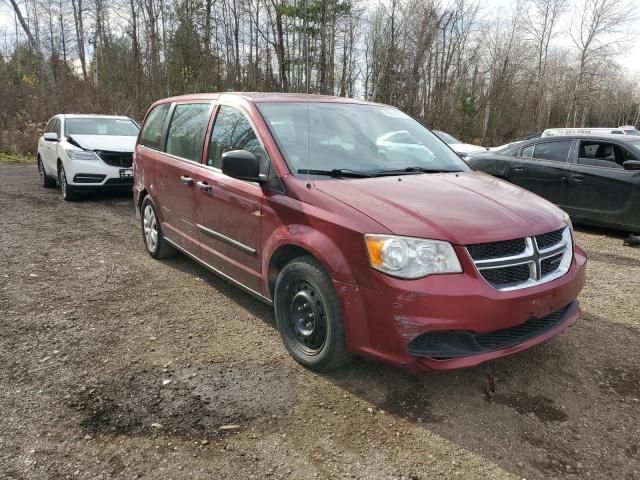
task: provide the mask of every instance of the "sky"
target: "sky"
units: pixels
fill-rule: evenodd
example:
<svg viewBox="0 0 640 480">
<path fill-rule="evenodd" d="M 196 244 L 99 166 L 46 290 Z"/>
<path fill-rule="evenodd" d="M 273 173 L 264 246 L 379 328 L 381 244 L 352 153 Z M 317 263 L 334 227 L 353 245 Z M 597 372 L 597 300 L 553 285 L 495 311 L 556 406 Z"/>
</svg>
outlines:
<svg viewBox="0 0 640 480">
<path fill-rule="evenodd" d="M 628 40 L 624 41 L 620 46 L 622 52 L 617 58 L 622 67 L 628 70 L 631 75 L 640 77 L 640 9 L 635 9 L 638 13 L 629 26 Z M 4 48 L 5 38 L 5 34 L 9 35 L 12 39 L 14 30 L 14 19 L 13 12 L 7 0 L 0 0 L 0 49 Z M 516 0 L 482 0 L 481 3 L 483 9 L 489 17 L 500 15 L 504 15 L 504 12 L 512 7 Z M 568 25 L 560 25 L 558 38 L 562 36 L 562 30 L 567 31 Z M 640 0 L 628 0 L 635 3 L 640 1 Z M 568 15 L 565 15 L 565 21 L 568 21 Z M 573 0 L 574 2 L 584 0 Z"/>
</svg>

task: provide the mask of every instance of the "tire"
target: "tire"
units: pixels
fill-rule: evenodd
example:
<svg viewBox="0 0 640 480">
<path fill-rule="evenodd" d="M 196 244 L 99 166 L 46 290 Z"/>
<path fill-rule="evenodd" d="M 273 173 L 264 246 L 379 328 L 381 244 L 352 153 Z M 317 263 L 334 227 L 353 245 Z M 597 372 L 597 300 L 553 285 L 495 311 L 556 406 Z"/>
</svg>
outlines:
<svg viewBox="0 0 640 480">
<path fill-rule="evenodd" d="M 60 186 L 63 199 L 70 202 L 74 201 L 78 199 L 78 194 L 76 190 L 71 186 L 67 184 L 66 174 L 63 166 L 61 162 L 58 167 L 58 182 Z"/>
<path fill-rule="evenodd" d="M 347 365 L 353 358 L 352 354 L 347 350 L 345 333 L 340 305 L 329 275 L 314 258 L 306 256 L 293 259 L 281 270 L 276 281 L 274 303 L 277 326 L 284 344 L 290 354 L 298 363 L 311 370 L 322 372 L 330 371 Z"/>
<path fill-rule="evenodd" d="M 43 164 L 40 156 L 38 154 L 37 159 L 37 165 L 40 177 L 41 185 L 44 188 L 52 188 L 56 186 L 56 180 L 52 178 L 47 174 Z"/>
<path fill-rule="evenodd" d="M 178 251 L 166 241 L 163 235 L 155 208 L 150 196 L 147 195 L 143 201 L 140 209 L 141 225 L 144 244 L 151 257 L 155 259 L 160 259 L 173 257 Z"/>
</svg>

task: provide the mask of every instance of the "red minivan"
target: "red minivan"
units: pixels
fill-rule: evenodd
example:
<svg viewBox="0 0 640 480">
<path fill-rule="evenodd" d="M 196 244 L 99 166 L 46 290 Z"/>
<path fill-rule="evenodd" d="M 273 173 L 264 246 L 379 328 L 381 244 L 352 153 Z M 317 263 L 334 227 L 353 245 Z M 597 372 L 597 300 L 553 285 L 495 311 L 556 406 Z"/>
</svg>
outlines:
<svg viewBox="0 0 640 480">
<path fill-rule="evenodd" d="M 472 170 L 452 150 L 429 130 L 394 107 L 350 99 L 310 95 L 259 93 L 194 94 L 161 100 L 149 108 L 134 153 L 135 205 L 140 215 L 145 245 L 152 257 L 160 259 L 180 251 L 275 308 L 277 326 L 287 350 L 302 365 L 322 372 L 344 365 L 355 355 L 367 356 L 411 370 L 440 370 L 467 367 L 524 350 L 551 338 L 576 322 L 581 312 L 576 299 L 586 280 L 586 255 L 575 243 L 569 216 L 549 202 L 514 185 Z"/>
</svg>

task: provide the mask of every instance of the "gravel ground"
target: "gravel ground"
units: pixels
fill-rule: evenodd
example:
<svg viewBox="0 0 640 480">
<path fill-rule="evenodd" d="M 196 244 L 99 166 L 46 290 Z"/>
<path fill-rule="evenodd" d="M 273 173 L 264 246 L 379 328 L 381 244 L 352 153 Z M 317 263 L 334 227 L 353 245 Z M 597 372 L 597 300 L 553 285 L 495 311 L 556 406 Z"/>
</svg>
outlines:
<svg viewBox="0 0 640 480">
<path fill-rule="evenodd" d="M 39 188 L 35 165 L 0 165 L 0 442 L 0 478 L 331 478 L 419 479 L 444 478 L 599 478 L 640 479 L 640 250 L 622 246 L 622 237 L 605 231 L 579 230 L 578 241 L 590 253 L 589 281 L 580 298 L 585 314 L 577 325 L 551 341 L 522 354 L 473 369 L 416 376 L 364 359 L 341 371 L 326 375 L 311 374 L 288 357 L 279 339 L 272 310 L 182 256 L 163 262 L 153 261 L 145 252 L 129 196 L 97 195 L 72 204 L 62 202 L 58 191 Z M 483 393 L 486 375 L 492 370 L 496 380 L 496 394 L 492 402 Z"/>
</svg>

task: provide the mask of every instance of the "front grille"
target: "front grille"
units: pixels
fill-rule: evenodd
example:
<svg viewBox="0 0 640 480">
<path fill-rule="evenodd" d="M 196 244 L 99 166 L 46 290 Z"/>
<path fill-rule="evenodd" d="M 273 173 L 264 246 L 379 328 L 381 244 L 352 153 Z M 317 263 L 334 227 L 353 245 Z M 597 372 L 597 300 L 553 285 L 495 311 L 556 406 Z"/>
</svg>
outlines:
<svg viewBox="0 0 640 480">
<path fill-rule="evenodd" d="M 561 229 L 531 237 L 488 243 L 473 244 L 466 247 L 480 275 L 493 287 L 499 290 L 511 290 L 541 284 L 559 277 L 567 272 L 570 265 L 569 261 L 572 254 L 572 243 L 568 228 Z"/>
<path fill-rule="evenodd" d="M 475 338 L 478 344 L 483 348 L 489 350 L 496 350 L 506 348 L 523 342 L 541 334 L 557 325 L 564 315 L 567 308 L 564 308 L 544 317 L 540 318 L 533 317 L 523 324 L 514 327 L 498 330 L 493 332 L 477 334 Z"/>
<path fill-rule="evenodd" d="M 513 327 L 497 330 L 492 332 L 476 333 L 468 331 L 435 331 L 423 333 L 412 340 L 407 347 L 407 352 L 412 355 L 440 359 L 445 359 L 475 355 L 504 349 L 520 344 L 545 333 L 560 324 L 567 316 L 577 309 L 577 305 L 573 303 L 542 318 L 533 317 L 524 323 Z"/>
<path fill-rule="evenodd" d="M 563 257 L 562 253 L 543 259 L 541 262 L 541 276 L 543 277 L 553 272 L 559 268 L 561 262 Z"/>
<path fill-rule="evenodd" d="M 100 151 L 96 151 L 96 154 L 107 164 L 113 166 L 125 168 L 130 168 L 132 165 L 132 152 L 120 152 Z"/>
<path fill-rule="evenodd" d="M 540 250 L 543 250 L 548 248 L 559 243 L 562 239 L 564 228 L 555 231 L 540 235 L 535 237 L 537 245 Z"/>
<path fill-rule="evenodd" d="M 497 242 L 483 243 L 468 245 L 467 248 L 471 256 L 475 260 L 482 260 L 494 258 L 513 256 L 524 252 L 526 245 L 524 239 L 517 239 L 511 240 Z"/>
<path fill-rule="evenodd" d="M 530 268 L 528 264 L 519 265 L 502 268 L 498 268 L 483 270 L 480 272 L 483 277 L 486 280 L 496 288 L 502 288 L 523 283 L 530 279 Z"/>
</svg>

